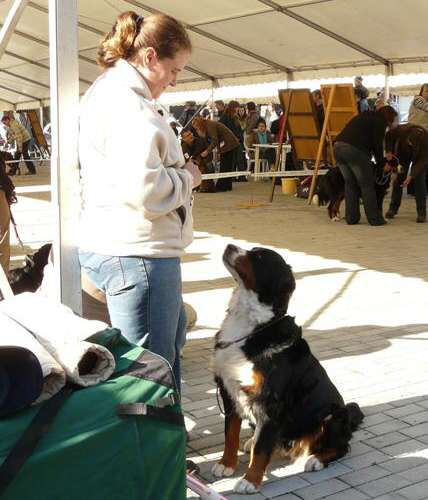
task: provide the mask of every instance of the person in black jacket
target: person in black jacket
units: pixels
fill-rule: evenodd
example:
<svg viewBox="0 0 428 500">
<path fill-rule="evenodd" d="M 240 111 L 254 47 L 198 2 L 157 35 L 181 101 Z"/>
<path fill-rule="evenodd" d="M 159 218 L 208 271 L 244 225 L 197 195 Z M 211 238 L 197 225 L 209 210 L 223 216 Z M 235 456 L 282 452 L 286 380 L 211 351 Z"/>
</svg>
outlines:
<svg viewBox="0 0 428 500">
<path fill-rule="evenodd" d="M 369 224 L 375 226 L 382 225 L 386 223 L 382 215 L 378 210 L 374 184 L 375 180 L 374 170 L 371 159 L 374 155 L 378 167 L 384 164 L 383 145 L 386 129 L 392 126 L 397 116 L 397 112 L 390 106 L 384 106 L 375 112 L 371 111 L 360 114 L 352 118 L 336 138 L 334 152 L 337 163 L 345 180 L 345 200 L 346 220 L 348 224 L 357 224 L 360 219 L 360 210 L 359 199 L 361 194 L 363 200 L 364 208 Z"/>
<path fill-rule="evenodd" d="M 186 129 L 181 132 L 181 145 L 184 157 L 187 162 L 191 158 L 198 166 L 202 174 L 206 174 L 215 173 L 212 164 L 213 156 L 211 152 L 205 159 L 200 156 L 203 151 L 205 151 L 208 146 L 206 139 L 195 135 L 193 133 L 190 129 Z M 199 188 L 199 192 L 203 192 L 210 193 L 215 192 L 215 187 L 214 182 L 211 178 L 206 180 L 203 180 Z"/>
<path fill-rule="evenodd" d="M 394 156 L 398 158 L 400 164 L 404 170 L 398 174 L 393 184 L 390 206 L 386 214 L 386 218 L 393 218 L 398 212 L 401 202 L 403 187 L 409 185 L 413 180 L 417 213 L 416 222 L 421 223 L 426 222 L 426 175 L 428 164 L 428 132 L 424 127 L 410 123 L 397 126 L 386 134 L 385 143 L 386 158 L 389 162 Z"/>
</svg>

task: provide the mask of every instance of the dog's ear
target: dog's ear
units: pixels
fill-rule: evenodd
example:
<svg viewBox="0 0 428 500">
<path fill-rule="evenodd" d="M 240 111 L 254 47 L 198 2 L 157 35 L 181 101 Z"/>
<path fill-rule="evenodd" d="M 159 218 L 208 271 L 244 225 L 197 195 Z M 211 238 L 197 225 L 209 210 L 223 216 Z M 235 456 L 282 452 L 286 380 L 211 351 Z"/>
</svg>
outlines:
<svg viewBox="0 0 428 500">
<path fill-rule="evenodd" d="M 281 326 L 284 331 L 286 331 L 287 335 L 288 336 L 292 337 L 296 340 L 302 337 L 302 328 L 295 323 L 295 318 L 291 316 L 285 316 L 281 321 Z"/>
<path fill-rule="evenodd" d="M 280 275 L 277 278 L 276 282 L 273 287 L 272 294 L 272 302 L 274 311 L 282 311 L 286 312 L 288 308 L 289 301 L 294 291 L 296 286 L 295 279 L 290 266 L 286 264 L 286 268 L 285 271 L 281 271 Z"/>
</svg>

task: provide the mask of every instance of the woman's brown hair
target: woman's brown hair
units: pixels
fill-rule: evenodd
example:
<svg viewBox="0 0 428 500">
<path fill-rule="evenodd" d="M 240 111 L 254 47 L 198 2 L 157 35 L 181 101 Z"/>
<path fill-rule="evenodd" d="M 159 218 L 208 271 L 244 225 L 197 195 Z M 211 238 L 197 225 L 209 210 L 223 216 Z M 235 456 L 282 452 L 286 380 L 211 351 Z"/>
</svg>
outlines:
<svg viewBox="0 0 428 500">
<path fill-rule="evenodd" d="M 103 68 L 112 67 L 118 59 L 132 60 L 140 49 L 151 47 L 155 49 L 159 59 L 172 58 L 181 50 L 191 51 L 191 41 L 183 25 L 175 19 L 164 14 L 156 14 L 143 18 L 132 11 L 128 11 L 119 15 L 114 26 L 101 43 L 97 53 L 97 64 Z"/>
<path fill-rule="evenodd" d="M 420 89 L 419 96 L 422 96 L 422 94 L 424 90 L 424 88 L 428 88 L 428 83 L 424 83 L 421 87 Z"/>
<path fill-rule="evenodd" d="M 192 120 L 192 126 L 196 129 L 198 129 L 205 132 L 207 131 L 207 123 L 209 120 L 202 118 L 204 117 L 198 116 Z"/>
<path fill-rule="evenodd" d="M 225 114 L 231 118 L 237 117 L 236 116 L 236 112 L 239 107 L 239 105 L 238 101 L 234 100 L 233 100 L 229 102 L 226 107 L 224 113 Z"/>
</svg>

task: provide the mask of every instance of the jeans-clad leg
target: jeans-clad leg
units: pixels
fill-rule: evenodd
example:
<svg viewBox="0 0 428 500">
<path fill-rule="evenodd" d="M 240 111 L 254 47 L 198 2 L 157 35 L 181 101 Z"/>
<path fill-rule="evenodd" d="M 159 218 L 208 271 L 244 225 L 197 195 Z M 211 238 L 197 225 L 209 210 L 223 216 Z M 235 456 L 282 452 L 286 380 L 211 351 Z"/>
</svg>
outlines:
<svg viewBox="0 0 428 500">
<path fill-rule="evenodd" d="M 80 252 L 79 256 L 81 265 L 95 285 L 106 293 L 107 303 L 112 326 L 120 329 L 123 335 L 132 342 L 140 345 L 165 358 L 171 365 L 179 391 L 180 389 L 180 352 L 185 342 L 186 317 L 182 299 L 182 291 L 180 261 L 178 258 L 162 258 L 154 259 L 138 257 L 116 257 Z"/>
</svg>

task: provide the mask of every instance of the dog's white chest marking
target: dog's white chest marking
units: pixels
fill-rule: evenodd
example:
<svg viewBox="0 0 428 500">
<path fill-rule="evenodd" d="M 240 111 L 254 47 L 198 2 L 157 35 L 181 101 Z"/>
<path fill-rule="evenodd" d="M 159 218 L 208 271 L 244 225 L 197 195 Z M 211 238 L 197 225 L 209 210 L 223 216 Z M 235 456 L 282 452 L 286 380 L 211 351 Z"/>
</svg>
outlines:
<svg viewBox="0 0 428 500">
<path fill-rule="evenodd" d="M 236 405 L 236 409 L 242 417 L 252 418 L 247 394 L 243 391 L 241 387 L 253 386 L 255 382 L 254 377 L 254 365 L 245 355 L 241 348 L 245 341 L 245 337 L 251 334 L 255 327 L 260 324 L 269 321 L 273 316 L 272 308 L 259 302 L 256 294 L 252 291 L 240 288 L 234 291 L 230 303 L 229 311 L 222 325 L 219 336 L 218 341 L 223 342 L 232 342 L 230 346 L 220 349 L 216 349 L 214 363 L 215 372 L 222 380 L 228 393 Z"/>
</svg>

